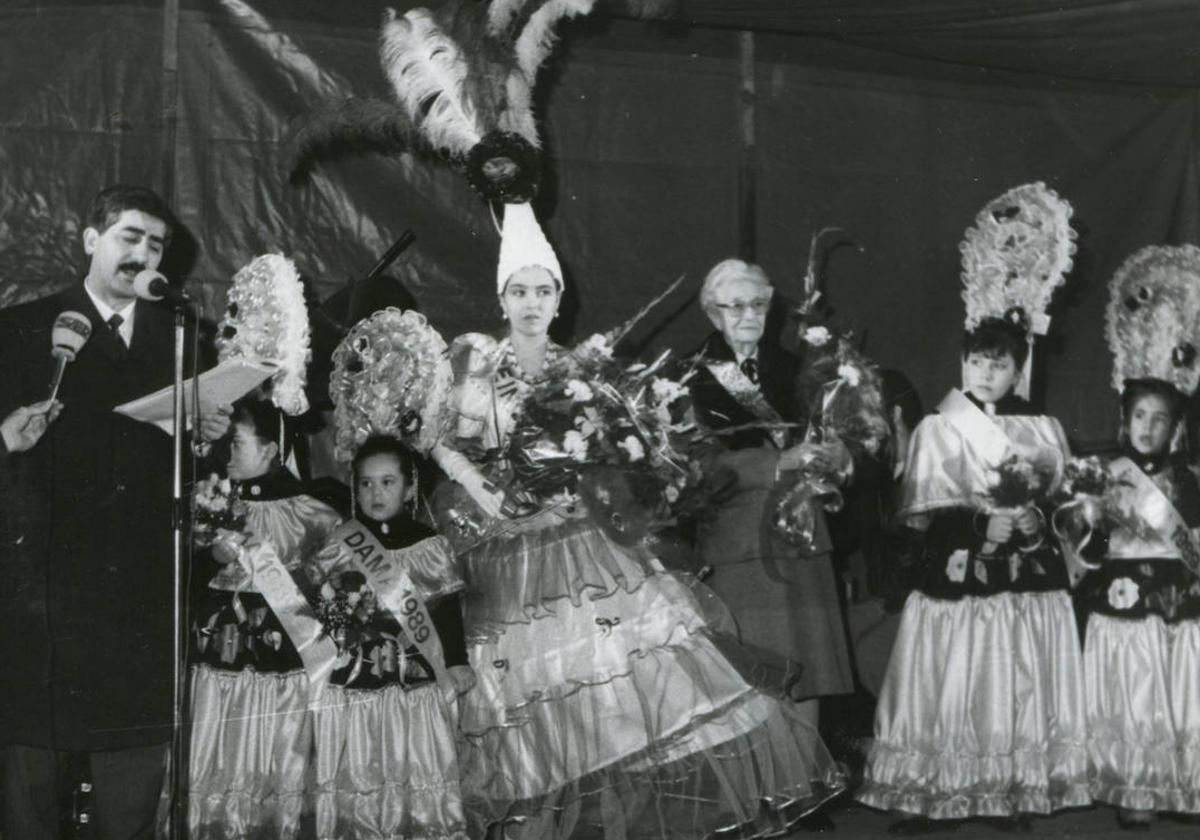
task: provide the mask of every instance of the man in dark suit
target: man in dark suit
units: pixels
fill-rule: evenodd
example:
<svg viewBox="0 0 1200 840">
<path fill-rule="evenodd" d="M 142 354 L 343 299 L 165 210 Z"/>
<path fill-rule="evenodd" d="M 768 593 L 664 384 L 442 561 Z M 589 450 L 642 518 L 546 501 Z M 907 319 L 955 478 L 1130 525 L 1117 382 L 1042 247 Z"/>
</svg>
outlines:
<svg viewBox="0 0 1200 840">
<path fill-rule="evenodd" d="M 0 477 L 0 574 L 5 579 L 0 602 L 0 664 L 5 676 L 0 698 L 0 736 L 5 744 L 5 840 L 58 837 L 63 778 L 67 765 L 85 759 L 93 782 L 93 834 L 102 838 L 150 837 L 171 729 L 173 608 L 171 499 L 172 442 L 159 428 L 115 414 L 112 407 L 171 384 L 173 376 L 173 319 L 169 308 L 137 299 L 132 283 L 139 270 L 157 268 L 170 238 L 174 217 L 159 196 L 146 189 L 118 185 L 101 191 L 92 203 L 82 241 L 90 262 L 86 276 L 62 292 L 0 312 L 0 416 L 45 396 L 53 368 L 49 341 L 56 316 L 66 309 L 84 314 L 92 323 L 92 335 L 67 369 L 60 388 L 61 416 L 30 451 L 10 456 Z M 228 426 L 228 408 L 206 411 L 200 430 L 205 440 L 218 438 Z"/>
</svg>

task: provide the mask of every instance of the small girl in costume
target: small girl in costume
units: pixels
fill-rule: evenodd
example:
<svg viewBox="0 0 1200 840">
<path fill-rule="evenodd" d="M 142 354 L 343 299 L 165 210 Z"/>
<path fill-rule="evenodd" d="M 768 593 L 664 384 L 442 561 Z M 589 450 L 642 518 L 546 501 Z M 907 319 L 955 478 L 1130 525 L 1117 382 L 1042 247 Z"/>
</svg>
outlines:
<svg viewBox="0 0 1200 840">
<path fill-rule="evenodd" d="M 333 644 L 324 639 L 301 588 L 308 587 L 300 572 L 342 518 L 334 509 L 304 492 L 303 484 L 280 466 L 281 415 L 271 403 L 248 399 L 236 404 L 232 422 L 228 474 L 245 506 L 245 526 L 240 533 L 221 531 L 211 553 L 218 570 L 198 598 L 193 613 L 196 644 L 191 693 L 192 728 L 187 782 L 189 838 L 267 837 L 288 839 L 298 836 L 305 783 L 312 746 L 312 725 L 309 713 L 310 679 L 319 680 L 333 663 Z"/>
<path fill-rule="evenodd" d="M 1149 247 L 1130 257 L 1113 278 L 1106 333 L 1114 356 L 1114 386 L 1121 391 L 1121 452 L 1108 466 L 1116 491 L 1105 561 L 1085 576 L 1078 589 L 1080 604 L 1089 612 L 1084 657 L 1092 797 L 1118 808 L 1118 822 L 1125 828 L 1148 828 L 1156 811 L 1200 814 L 1200 594 L 1200 489 L 1181 452 L 1173 451 L 1187 399 L 1200 379 L 1195 350 L 1200 343 L 1200 247 Z"/>
<path fill-rule="evenodd" d="M 906 604 L 878 704 L 873 744 L 858 799 L 871 806 L 911 815 L 893 826 L 892 833 L 913 834 L 954 825 L 932 822 L 980 817 L 1002 818 L 1002 827 L 1025 827 L 1028 815 L 1088 804 L 1083 723 L 1082 669 L 1065 565 L 1049 541 L 1034 501 L 1058 482 L 1068 452 L 1064 433 L 1055 418 L 1035 414 L 1012 390 L 1028 382 L 1029 352 L 1024 313 L 1041 313 L 1069 264 L 1069 206 L 1039 184 L 1013 189 L 982 211 L 963 248 L 968 318 L 963 348 L 964 390 L 951 390 L 934 414 L 920 422 L 911 440 L 898 515 L 903 524 L 919 533 L 925 569 Z M 1033 251 L 1012 250 L 1013 242 Z"/>
<path fill-rule="evenodd" d="M 352 462 L 359 517 L 343 524 L 332 535 L 317 561 L 325 577 L 319 609 L 343 652 L 316 709 L 316 817 L 318 838 L 437 840 L 466 837 L 455 740 L 454 698 L 475 684 L 467 659 L 459 594 L 465 586 L 447 541 L 403 512 L 405 504 L 414 497 L 414 458 L 396 437 L 374 435 L 359 448 Z"/>
</svg>

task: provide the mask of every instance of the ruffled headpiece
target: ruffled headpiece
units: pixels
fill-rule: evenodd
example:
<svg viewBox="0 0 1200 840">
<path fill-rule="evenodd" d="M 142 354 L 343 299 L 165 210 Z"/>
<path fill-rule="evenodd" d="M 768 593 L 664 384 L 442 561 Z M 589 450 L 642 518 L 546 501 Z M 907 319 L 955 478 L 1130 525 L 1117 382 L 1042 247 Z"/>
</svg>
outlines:
<svg viewBox="0 0 1200 840">
<path fill-rule="evenodd" d="M 1025 333 L 1030 346 L 1018 392 L 1028 398 L 1032 366 L 1032 335 L 1045 335 L 1049 326 L 1048 308 L 1054 289 L 1062 284 L 1072 265 L 1076 234 L 1070 226 L 1072 206 L 1040 182 L 1019 186 L 988 202 L 976 217 L 974 225 L 967 230 L 961 244 L 963 297 L 966 307 L 965 328 L 973 331 L 983 320 L 998 319 Z"/>
<path fill-rule="evenodd" d="M 329 392 L 335 407 L 336 449 L 338 460 L 349 462 L 360 445 L 371 435 L 389 435 L 397 438 L 416 451 L 426 455 L 442 437 L 444 407 L 451 384 L 451 371 L 445 341 L 420 313 L 388 307 L 355 325 L 334 352 Z"/>
<path fill-rule="evenodd" d="M 220 360 L 240 358 L 268 361 L 277 365 L 280 370 L 271 378 L 271 399 L 278 408 L 289 415 L 299 415 L 306 411 L 309 405 L 304 389 L 307 365 L 311 357 L 309 322 L 302 284 L 293 262 L 280 254 L 267 254 L 256 258 L 237 272 L 228 293 L 228 305 L 218 329 L 217 345 Z"/>
<path fill-rule="evenodd" d="M 1150 246 L 1137 251 L 1122 264 L 1112 278 L 1106 317 L 1106 337 L 1114 359 L 1112 385 L 1120 392 L 1130 380 L 1153 379 L 1164 380 L 1185 396 L 1192 395 L 1200 382 L 1200 361 L 1196 358 L 1200 343 L 1200 248 L 1191 244 L 1179 246 Z"/>
<path fill-rule="evenodd" d="M 563 289 L 563 276 L 558 258 L 538 222 L 530 204 L 507 204 L 505 208 L 497 272 L 497 292 L 502 295 L 508 279 L 522 268 L 539 267 L 546 269 L 553 277 L 559 289 Z"/>
</svg>

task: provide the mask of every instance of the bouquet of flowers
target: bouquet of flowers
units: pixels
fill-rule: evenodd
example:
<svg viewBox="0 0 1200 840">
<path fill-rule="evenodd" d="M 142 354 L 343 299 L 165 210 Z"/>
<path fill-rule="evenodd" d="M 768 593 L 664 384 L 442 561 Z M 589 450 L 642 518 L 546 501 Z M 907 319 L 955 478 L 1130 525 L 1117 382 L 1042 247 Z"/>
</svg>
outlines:
<svg viewBox="0 0 1200 840">
<path fill-rule="evenodd" d="M 812 445 L 810 453 L 798 471 L 788 474 L 774 510 L 773 524 L 776 534 L 807 551 L 813 551 L 818 507 L 832 512 L 840 509 L 843 503 L 840 488 L 846 477 L 846 457 L 876 456 L 890 435 L 882 393 L 882 383 L 873 363 L 854 346 L 849 336 L 835 332 L 827 324 L 817 280 L 816 264 L 817 248 L 822 235 L 841 229 L 828 226 L 812 236 L 801 304 L 797 309 L 799 337 L 804 347 L 804 366 L 795 384 L 807 419 L 804 442 Z"/>
<path fill-rule="evenodd" d="M 1063 480 L 1056 494 L 1057 506 L 1051 516 L 1051 527 L 1060 544 L 1073 577 L 1078 578 L 1086 570 L 1097 568 L 1096 564 L 1085 558 L 1085 551 L 1092 542 L 1093 536 L 1120 520 L 1119 506 L 1115 496 L 1117 483 L 1102 459 L 1096 456 L 1070 458 L 1064 467 Z"/>
<path fill-rule="evenodd" d="M 675 379 L 666 372 L 667 352 L 648 364 L 625 365 L 614 358 L 613 348 L 621 333 L 617 331 L 588 338 L 547 368 L 545 379 L 526 393 L 507 444 L 499 454 L 511 471 L 511 490 L 543 501 L 562 494 L 578 494 L 614 539 L 629 544 L 642 538 L 655 524 L 665 519 L 695 483 L 699 472 L 686 455 L 697 434 L 685 375 Z"/>
<path fill-rule="evenodd" d="M 214 474 L 196 482 L 192 497 L 192 536 L 195 546 L 203 548 L 210 547 L 216 539 L 219 530 L 239 532 L 245 527 L 246 507 L 230 480 Z"/>
<path fill-rule="evenodd" d="M 1056 474 L 1058 462 L 1053 453 L 1047 450 L 1038 450 L 1028 454 L 1012 453 L 999 464 L 986 472 L 986 479 L 988 488 L 983 497 L 984 509 L 990 513 L 1013 512 L 1028 508 L 1047 495 Z"/>
</svg>

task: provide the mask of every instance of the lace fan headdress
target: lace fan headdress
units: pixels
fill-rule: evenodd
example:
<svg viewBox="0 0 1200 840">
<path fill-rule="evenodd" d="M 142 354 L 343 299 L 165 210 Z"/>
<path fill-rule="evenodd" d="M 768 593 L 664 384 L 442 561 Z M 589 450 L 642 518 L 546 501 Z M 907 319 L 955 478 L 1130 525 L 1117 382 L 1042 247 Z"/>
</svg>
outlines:
<svg viewBox="0 0 1200 840">
<path fill-rule="evenodd" d="M 1163 380 L 1185 396 L 1193 394 L 1200 383 L 1200 361 L 1196 358 L 1200 345 L 1200 247 L 1188 244 L 1180 246 L 1148 246 L 1134 253 L 1118 268 L 1110 284 L 1110 297 L 1106 313 L 1106 337 L 1114 360 L 1112 384 L 1119 393 L 1129 381 L 1152 379 Z"/>
<path fill-rule="evenodd" d="M 329 394 L 333 401 L 337 459 L 348 464 L 358 447 L 371 435 L 388 435 L 397 438 L 416 451 L 426 455 L 443 436 L 444 408 L 451 386 L 451 372 L 445 341 L 420 313 L 388 307 L 355 324 L 334 352 Z"/>
<path fill-rule="evenodd" d="M 1050 321 L 1047 311 L 1054 289 L 1063 284 L 1072 265 L 1076 235 L 1070 224 L 1072 209 L 1070 204 L 1040 181 L 1015 187 L 987 203 L 977 215 L 973 226 L 967 229 L 960 249 L 962 264 L 963 297 L 966 307 L 965 328 L 970 332 L 986 319 L 1002 319 L 1023 330 L 1030 345 L 1017 391 L 1023 397 L 1028 398 L 1032 368 L 1033 335 L 1046 335 Z"/>
<path fill-rule="evenodd" d="M 402 14 L 386 11 L 380 41 L 380 59 L 396 101 L 354 98 L 309 118 L 296 132 L 292 182 L 303 181 L 317 160 L 362 150 L 390 154 L 411 151 L 435 158 L 464 171 L 471 185 L 487 199 L 513 203 L 527 202 L 536 194 L 542 163 L 542 146 L 532 109 L 533 89 L 539 69 L 555 47 L 557 25 L 566 19 L 591 13 L 597 0 L 449 0 L 435 9 L 415 8 Z M 626 0 L 635 11 L 659 11 L 663 0 Z"/>
<path fill-rule="evenodd" d="M 301 281 L 293 262 L 280 254 L 267 254 L 256 258 L 237 272 L 228 293 L 226 310 L 218 329 L 217 345 L 220 360 L 242 358 L 272 362 L 280 369 L 271 378 L 270 399 L 282 412 L 293 416 L 301 414 L 309 408 L 304 388 L 307 366 L 311 356 L 309 319 Z"/>
</svg>

